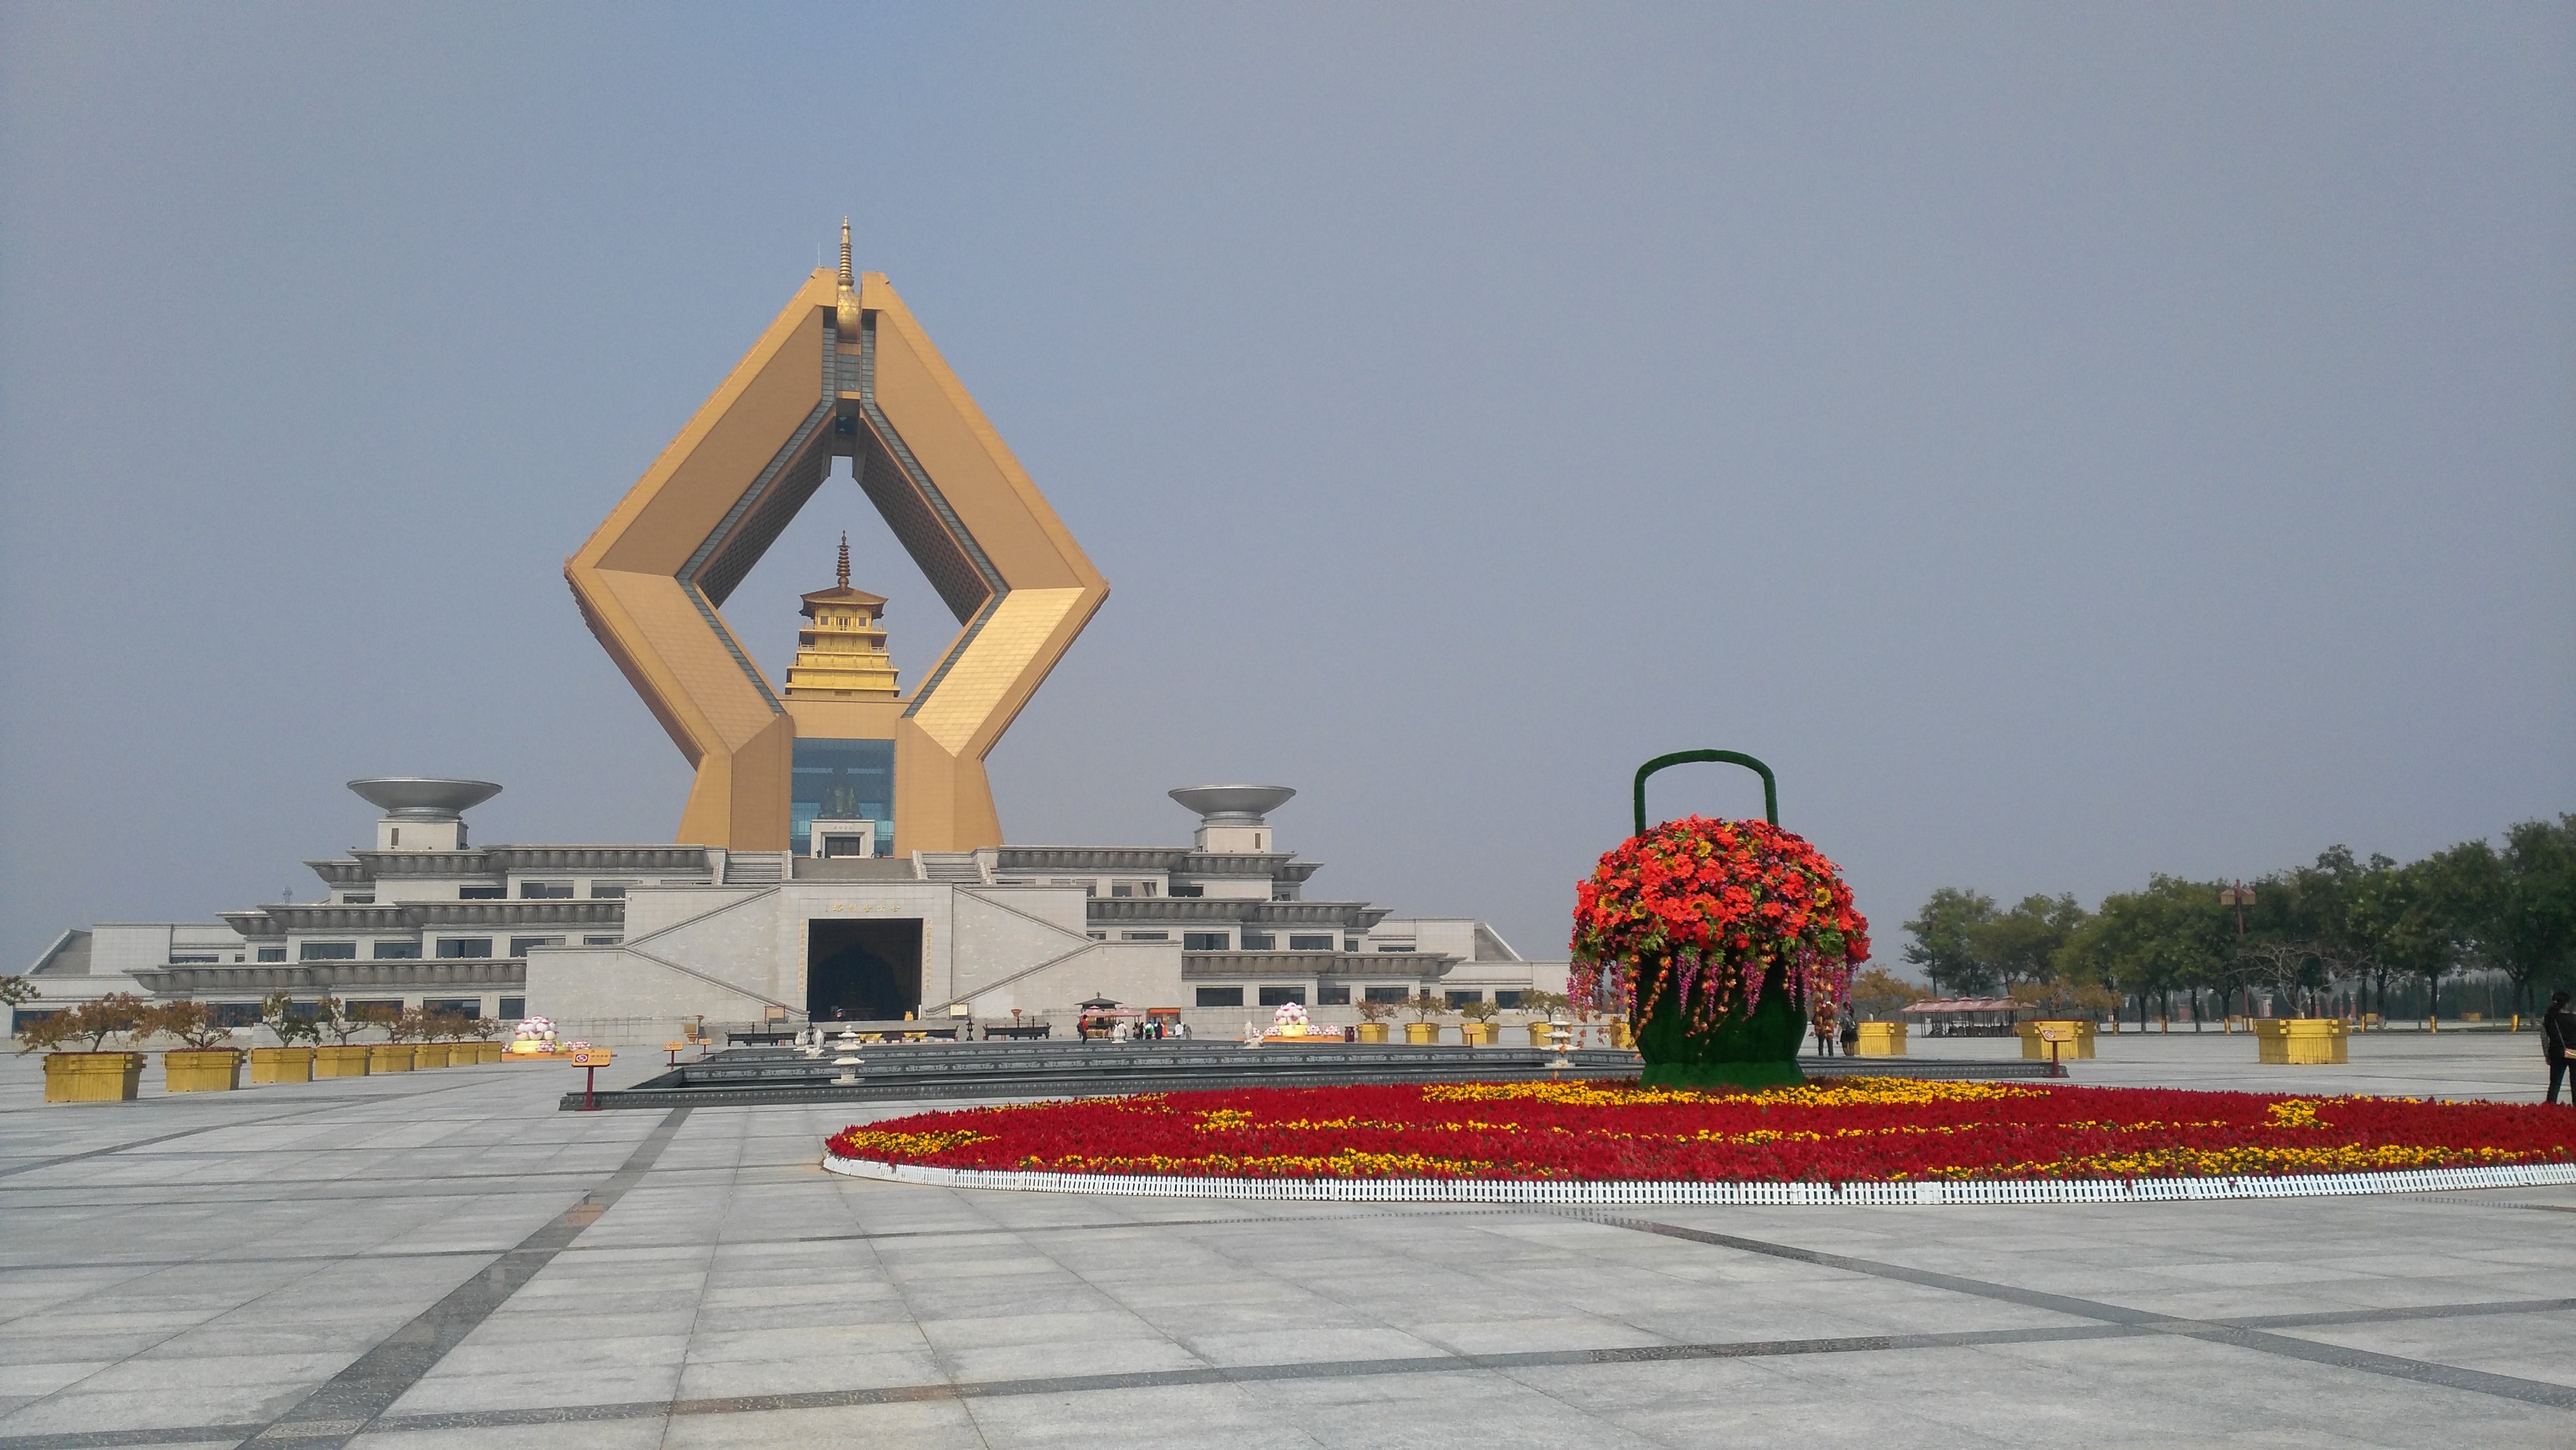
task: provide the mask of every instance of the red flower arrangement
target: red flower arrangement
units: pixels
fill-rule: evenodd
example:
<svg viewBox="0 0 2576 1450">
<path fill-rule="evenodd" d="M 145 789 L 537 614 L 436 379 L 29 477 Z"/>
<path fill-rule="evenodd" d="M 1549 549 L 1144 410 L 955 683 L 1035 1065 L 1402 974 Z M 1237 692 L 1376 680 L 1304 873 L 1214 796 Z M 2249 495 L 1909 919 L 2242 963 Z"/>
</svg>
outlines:
<svg viewBox="0 0 2576 1450">
<path fill-rule="evenodd" d="M 924 1114 L 845 1129 L 827 1145 L 836 1157 L 955 1168 L 1198 1177 L 1862 1182 L 1934 1179 L 2111 1179 L 2335 1173 L 2576 1161 L 2576 1114 L 2537 1105 L 1951 1082 L 1869 1077 L 1756 1093 L 1655 1090 L 1631 1083 L 1541 1082 L 1248 1089 L 1029 1104 Z"/>
<path fill-rule="evenodd" d="M 1573 995 L 1628 1014 L 1646 1064 L 1646 1083 L 1756 1086 L 1802 1080 L 1793 1060 L 1807 1017 L 1817 1001 L 1843 1001 L 1852 968 L 1869 957 L 1867 926 L 1836 866 L 1805 840 L 1764 821 L 1719 821 L 1693 816 L 1654 827 L 1602 856 L 1592 877 L 1579 885 L 1571 945 Z"/>
</svg>

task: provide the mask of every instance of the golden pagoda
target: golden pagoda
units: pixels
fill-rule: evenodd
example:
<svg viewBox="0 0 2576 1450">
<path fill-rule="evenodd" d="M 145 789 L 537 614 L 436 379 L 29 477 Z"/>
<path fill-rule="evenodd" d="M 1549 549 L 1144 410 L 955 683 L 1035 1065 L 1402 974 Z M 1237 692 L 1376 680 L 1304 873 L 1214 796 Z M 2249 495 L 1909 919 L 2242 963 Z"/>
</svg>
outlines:
<svg viewBox="0 0 2576 1450">
<path fill-rule="evenodd" d="M 879 622 L 886 599 L 849 586 L 849 549 L 845 532 L 840 542 L 836 587 L 804 594 L 801 612 L 811 623 L 799 633 L 797 654 L 787 673 L 785 696 L 806 699 L 893 699 L 899 696 L 897 673 L 885 649 L 886 636 Z"/>
</svg>

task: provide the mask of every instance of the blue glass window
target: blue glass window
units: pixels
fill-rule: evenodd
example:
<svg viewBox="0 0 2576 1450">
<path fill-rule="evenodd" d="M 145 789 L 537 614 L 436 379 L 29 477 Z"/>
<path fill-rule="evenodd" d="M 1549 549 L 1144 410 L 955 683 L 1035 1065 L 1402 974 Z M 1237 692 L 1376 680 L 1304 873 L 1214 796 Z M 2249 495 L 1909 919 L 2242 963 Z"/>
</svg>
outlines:
<svg viewBox="0 0 2576 1450">
<path fill-rule="evenodd" d="M 892 855 L 894 830 L 892 802 L 894 744 L 891 740 L 799 739 L 793 743 L 790 848 L 800 855 L 811 854 L 811 823 L 818 818 L 833 820 L 867 819 L 877 823 L 874 855 Z"/>
</svg>

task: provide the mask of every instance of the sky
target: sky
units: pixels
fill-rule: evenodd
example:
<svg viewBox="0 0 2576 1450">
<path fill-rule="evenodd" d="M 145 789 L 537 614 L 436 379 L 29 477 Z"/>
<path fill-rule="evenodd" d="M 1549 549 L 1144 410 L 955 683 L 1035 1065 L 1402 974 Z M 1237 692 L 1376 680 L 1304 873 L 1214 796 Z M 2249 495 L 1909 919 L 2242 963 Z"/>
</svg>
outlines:
<svg viewBox="0 0 2576 1450">
<path fill-rule="evenodd" d="M 1005 833 L 1014 843 L 1183 843 L 1193 822 L 1167 788 L 1239 780 L 1298 789 L 1272 820 L 1283 847 L 1327 863 L 1310 894 L 1491 920 L 1529 956 L 1562 952 L 1575 882 L 1628 833 L 1629 776 L 1650 755 L 1703 746 L 1751 752 L 1778 770 L 1783 821 L 1843 864 L 1890 960 L 1904 919 L 1939 885 L 2097 897 L 2160 873 L 2250 878 L 2339 844 L 2404 858 L 2576 807 L 2576 8 L 2560 5 L 262 6 L 0 4 L 0 970 L 21 970 L 66 926 L 184 919 L 321 890 L 302 862 L 371 840 L 373 814 L 341 782 L 376 773 L 464 774 L 507 787 L 469 818 L 480 843 L 669 840 L 690 771 L 578 619 L 560 568 L 853 222 L 859 267 L 886 273 L 1113 587 L 1105 607 L 989 759 Z M 909 685 L 954 627 L 855 487 L 822 491 L 723 611 L 774 679 L 844 528 Z M 1654 815 L 1758 813 L 1750 774 L 1700 765 L 1656 778 Z"/>
</svg>

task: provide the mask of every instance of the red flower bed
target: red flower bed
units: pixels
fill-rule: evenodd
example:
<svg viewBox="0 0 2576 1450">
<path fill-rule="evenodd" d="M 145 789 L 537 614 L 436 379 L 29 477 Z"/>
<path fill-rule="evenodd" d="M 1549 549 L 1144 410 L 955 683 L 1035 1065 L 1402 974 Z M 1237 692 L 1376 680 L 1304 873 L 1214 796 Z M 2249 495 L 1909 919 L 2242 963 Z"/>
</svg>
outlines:
<svg viewBox="0 0 2576 1450">
<path fill-rule="evenodd" d="M 1232 1090 L 1057 1102 L 921 1114 L 843 1130 L 828 1147 L 838 1157 L 955 1168 L 1178 1176 L 1852 1182 L 1921 1179 L 2107 1179 L 2331 1173 L 2576 1161 L 2576 1112 L 2550 1106 L 1862 1078 L 1754 1093 L 1642 1089 L 1632 1083 L 1497 1083 Z"/>
</svg>

